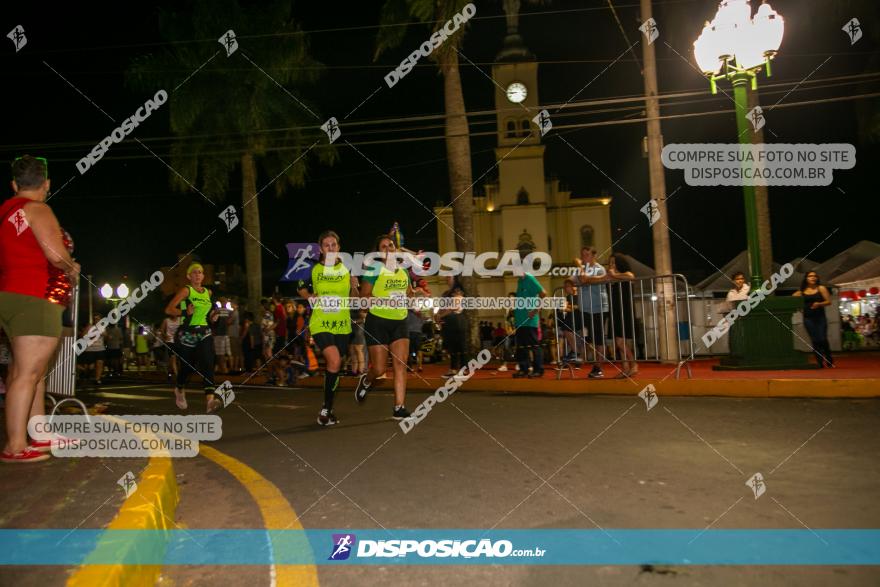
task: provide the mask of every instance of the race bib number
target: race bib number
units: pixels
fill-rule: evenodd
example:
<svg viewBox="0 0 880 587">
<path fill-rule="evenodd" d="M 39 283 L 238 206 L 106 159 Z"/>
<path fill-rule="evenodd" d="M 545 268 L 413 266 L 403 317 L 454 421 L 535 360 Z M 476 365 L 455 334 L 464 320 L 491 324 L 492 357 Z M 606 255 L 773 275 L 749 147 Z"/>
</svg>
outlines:
<svg viewBox="0 0 880 587">
<path fill-rule="evenodd" d="M 392 301 L 392 307 L 397 309 L 398 308 L 406 308 L 406 293 L 399 291 L 394 291 L 390 293 L 390 298 Z"/>
</svg>

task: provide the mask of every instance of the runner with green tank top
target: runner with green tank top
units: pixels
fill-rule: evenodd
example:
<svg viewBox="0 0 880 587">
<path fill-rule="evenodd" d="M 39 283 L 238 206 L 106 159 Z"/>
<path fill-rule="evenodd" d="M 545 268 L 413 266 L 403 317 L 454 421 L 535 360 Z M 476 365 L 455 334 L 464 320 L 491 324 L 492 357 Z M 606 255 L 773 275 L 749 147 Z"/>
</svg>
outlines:
<svg viewBox="0 0 880 587">
<path fill-rule="evenodd" d="M 357 296 L 358 288 L 358 281 L 338 258 L 340 247 L 340 238 L 335 232 L 328 230 L 320 235 L 318 241 L 321 253 L 319 262 L 314 266 L 308 279 L 299 281 L 298 290 L 301 297 L 308 298 L 312 304 L 312 313 L 309 323 L 309 330 L 311 335 L 324 357 L 326 365 L 324 381 L 324 402 L 317 421 L 320 426 L 329 426 L 337 424 L 338 420 L 333 412 L 333 404 L 343 357 L 347 354 L 349 338 L 352 331 L 348 298 Z"/>
<path fill-rule="evenodd" d="M 361 297 L 388 300 L 397 300 L 401 302 L 400 307 L 371 307 L 364 325 L 370 360 L 369 370 L 359 378 L 354 397 L 359 402 L 363 402 L 374 381 L 384 373 L 389 351 L 393 359 L 393 374 L 395 402 L 393 419 L 402 420 L 410 416 L 404 405 L 406 392 L 407 360 L 409 352 L 409 335 L 406 322 L 407 308 L 403 303 L 412 292 L 411 282 L 407 270 L 394 263 L 394 255 L 397 251 L 394 241 L 389 235 L 381 235 L 376 242 L 376 250 L 382 254 L 384 261 L 378 261 L 363 278 L 360 291 Z"/>
<path fill-rule="evenodd" d="M 211 291 L 203 286 L 204 270 L 200 263 L 192 263 L 187 270 L 187 277 L 190 284 L 181 288 L 168 304 L 165 311 L 168 316 L 181 316 L 180 325 L 177 330 L 176 352 L 181 359 L 174 391 L 176 404 L 182 410 L 188 408 L 184 389 L 190 374 L 194 371 L 202 375 L 207 404 L 207 412 L 210 413 L 222 407 L 222 401 L 215 397 L 214 372 L 215 355 L 210 324 L 217 320 L 211 297 Z"/>
</svg>

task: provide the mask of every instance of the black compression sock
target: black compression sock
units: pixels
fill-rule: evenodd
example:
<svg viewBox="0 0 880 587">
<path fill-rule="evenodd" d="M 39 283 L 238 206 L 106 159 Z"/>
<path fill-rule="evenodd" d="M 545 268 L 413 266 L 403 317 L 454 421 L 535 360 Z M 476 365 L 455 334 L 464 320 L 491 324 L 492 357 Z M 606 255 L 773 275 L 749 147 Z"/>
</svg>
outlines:
<svg viewBox="0 0 880 587">
<path fill-rule="evenodd" d="M 332 409 L 335 392 L 338 384 L 339 376 L 339 372 L 333 373 L 326 371 L 324 379 L 324 403 L 323 407 L 329 410 Z"/>
</svg>

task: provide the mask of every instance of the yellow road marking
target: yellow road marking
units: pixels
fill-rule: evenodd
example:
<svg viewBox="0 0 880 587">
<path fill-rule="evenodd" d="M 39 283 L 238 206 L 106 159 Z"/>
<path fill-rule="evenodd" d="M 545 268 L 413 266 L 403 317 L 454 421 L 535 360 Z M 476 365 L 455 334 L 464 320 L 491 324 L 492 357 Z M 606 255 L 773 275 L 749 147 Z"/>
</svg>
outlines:
<svg viewBox="0 0 880 587">
<path fill-rule="evenodd" d="M 167 400 L 173 396 L 166 395 L 164 396 L 135 395 L 114 393 L 110 392 L 100 392 L 92 394 L 99 397 L 114 399 L 150 400 L 154 401 L 157 400 Z"/>
<path fill-rule="evenodd" d="M 269 530 L 279 530 L 286 529 L 303 530 L 297 514 L 278 488 L 252 468 L 236 459 L 202 443 L 200 447 L 200 454 L 224 468 L 238 480 L 250 493 L 260 510 L 264 523 L 264 527 Z M 316 565 L 275 565 L 277 586 L 315 586 L 319 585 Z"/>
</svg>

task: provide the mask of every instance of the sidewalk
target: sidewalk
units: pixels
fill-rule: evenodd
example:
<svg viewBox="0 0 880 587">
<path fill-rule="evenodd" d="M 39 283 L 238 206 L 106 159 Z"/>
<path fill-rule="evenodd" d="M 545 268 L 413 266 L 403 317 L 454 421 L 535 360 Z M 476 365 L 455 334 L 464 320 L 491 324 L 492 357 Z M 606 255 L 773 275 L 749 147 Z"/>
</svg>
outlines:
<svg viewBox="0 0 880 587">
<path fill-rule="evenodd" d="M 648 384 L 654 385 L 658 394 L 673 396 L 786 397 L 880 397 L 880 352 L 862 352 L 835 355 L 836 368 L 783 371 L 713 371 L 712 366 L 718 364 L 719 359 L 698 359 L 690 363 L 691 379 L 685 367 L 681 368 L 680 379 L 675 380 L 675 364 L 639 363 L 639 374 L 630 379 L 614 379 L 620 372 L 614 365 L 603 364 L 605 378 L 588 380 L 589 367 L 559 371 L 549 364 L 543 377 L 531 379 L 511 377 L 515 371 L 514 363 L 507 363 L 508 372 L 497 371 L 499 364 L 494 361 L 465 381 L 458 391 L 472 391 L 506 393 L 567 394 L 635 394 Z M 408 374 L 408 389 L 433 391 L 444 384 L 448 363 L 425 365 L 422 372 Z M 216 375 L 217 384 L 228 379 L 233 385 L 265 385 L 267 375 L 262 371 L 255 375 Z M 321 387 L 323 383 L 320 375 L 299 380 L 297 387 Z M 355 378 L 343 377 L 339 389 L 354 388 Z M 144 373 L 139 377 L 152 381 L 166 381 L 156 373 Z M 387 379 L 379 382 L 379 389 L 391 389 L 390 369 Z"/>
</svg>

